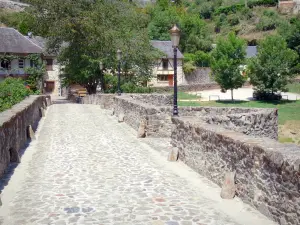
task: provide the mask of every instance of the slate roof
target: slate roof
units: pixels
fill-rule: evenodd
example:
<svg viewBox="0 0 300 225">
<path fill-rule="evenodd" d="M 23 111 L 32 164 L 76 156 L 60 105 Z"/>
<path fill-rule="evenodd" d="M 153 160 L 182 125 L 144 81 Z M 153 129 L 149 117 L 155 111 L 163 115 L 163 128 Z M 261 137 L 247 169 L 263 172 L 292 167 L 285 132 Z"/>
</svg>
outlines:
<svg viewBox="0 0 300 225">
<path fill-rule="evenodd" d="M 34 36 L 32 35 L 31 37 L 27 36 L 25 36 L 26 38 L 42 48 L 43 50 L 43 52 L 44 56 L 55 57 L 56 55 L 56 54 L 48 52 L 47 51 L 47 39 L 40 36 Z"/>
<path fill-rule="evenodd" d="M 257 54 L 257 47 L 255 46 L 247 46 L 246 53 L 246 58 L 250 58 L 256 56 Z"/>
<path fill-rule="evenodd" d="M 8 28 L 0 27 L 0 53 L 21 53 L 25 54 L 34 53 L 42 53 L 43 49 L 28 39 L 16 30 L 12 28 Z"/>
<path fill-rule="evenodd" d="M 171 41 L 158 41 L 154 40 L 150 42 L 153 47 L 158 49 L 167 55 L 167 58 L 173 58 L 174 56 L 172 45 Z M 185 57 L 183 55 L 178 49 L 177 54 L 177 58 L 181 59 Z"/>
</svg>

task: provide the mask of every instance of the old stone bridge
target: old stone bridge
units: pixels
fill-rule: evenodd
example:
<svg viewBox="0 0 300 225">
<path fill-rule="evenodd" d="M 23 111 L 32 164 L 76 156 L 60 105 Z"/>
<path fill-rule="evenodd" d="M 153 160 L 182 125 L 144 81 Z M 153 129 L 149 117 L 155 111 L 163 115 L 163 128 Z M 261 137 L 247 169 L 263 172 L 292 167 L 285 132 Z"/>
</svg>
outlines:
<svg viewBox="0 0 300 225">
<path fill-rule="evenodd" d="M 237 197 L 230 200 L 220 198 L 220 188 L 215 176 L 209 179 L 197 173 L 193 165 L 183 159 L 176 162 L 171 162 L 166 159 L 171 147 L 170 138 L 161 134 L 161 138 L 155 138 L 155 128 L 154 118 L 148 117 L 149 131 L 149 138 L 138 139 L 128 111 L 123 108 L 126 123 L 119 123 L 116 117 L 111 115 L 112 111 L 108 109 L 112 100 L 105 99 L 103 107 L 91 104 L 73 104 L 62 101 L 57 101 L 47 107 L 45 99 L 39 98 L 28 100 L 25 104 L 35 105 L 40 111 L 42 117 L 38 126 L 32 125 L 35 131 L 35 136 L 24 150 L 18 151 L 21 163 L 11 163 L 3 174 L 1 182 L 1 195 L 2 205 L 0 209 L 0 224 L 14 225 L 49 224 L 61 225 L 66 224 L 114 224 L 127 225 L 149 224 L 186 225 L 192 224 L 205 225 L 266 225 L 277 224 L 277 218 L 269 208 L 269 204 L 259 208 L 254 204 L 248 205 L 242 201 L 248 198 L 242 195 L 241 199 Z M 11 111 L 24 110 L 32 115 L 35 109 L 22 106 Z M 281 216 L 287 224 L 297 224 L 290 222 L 298 219 Z M 10 135 L 5 129 L 6 124 L 2 122 L 1 135 Z M 115 115 L 120 112 L 122 105 L 119 101 L 115 107 Z M 20 127 L 28 125 L 24 121 L 15 127 L 16 133 Z M 2 152 L 6 144 L 12 142 L 0 140 Z M 18 118 L 22 120 L 23 115 L 17 114 L 11 121 Z M 90 102 L 102 104 L 97 100 L 89 99 Z M 237 178 L 242 170 L 237 168 Z M 136 115 L 134 119 L 138 122 L 140 118 Z M 217 173 L 211 168 L 211 174 Z M 152 100 L 147 100 L 148 107 Z M 225 175 L 220 173 L 220 180 Z M 219 153 L 219 160 L 223 160 Z M 177 136 L 173 131 L 172 136 Z M 158 133 L 163 131 L 156 129 Z M 261 187 L 262 193 L 265 187 Z M 164 132 L 169 129 L 165 127 Z M 22 138 L 18 133 L 17 137 Z"/>
</svg>

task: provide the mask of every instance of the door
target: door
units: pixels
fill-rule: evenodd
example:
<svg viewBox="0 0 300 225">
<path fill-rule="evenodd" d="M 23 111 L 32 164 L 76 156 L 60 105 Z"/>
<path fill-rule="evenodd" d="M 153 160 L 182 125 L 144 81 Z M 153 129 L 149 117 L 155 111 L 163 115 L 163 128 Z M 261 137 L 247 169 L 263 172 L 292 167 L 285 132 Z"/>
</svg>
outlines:
<svg viewBox="0 0 300 225">
<path fill-rule="evenodd" d="M 173 86 L 173 75 L 168 75 L 168 82 L 169 86 Z"/>
<path fill-rule="evenodd" d="M 46 81 L 46 85 L 45 89 L 46 93 L 52 93 L 54 90 L 55 86 L 55 82 L 53 81 Z"/>
</svg>

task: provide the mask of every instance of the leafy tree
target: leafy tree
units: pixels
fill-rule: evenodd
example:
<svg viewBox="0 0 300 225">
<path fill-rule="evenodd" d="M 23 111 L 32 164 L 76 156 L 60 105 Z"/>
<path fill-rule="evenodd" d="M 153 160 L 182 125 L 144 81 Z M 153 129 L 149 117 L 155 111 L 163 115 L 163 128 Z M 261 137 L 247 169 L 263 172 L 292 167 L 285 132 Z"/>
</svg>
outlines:
<svg viewBox="0 0 300 225">
<path fill-rule="evenodd" d="M 27 0 L 31 2 L 33 14 L 39 23 L 39 30 L 49 37 L 49 49 L 59 51 L 59 61 L 63 67 L 63 80 L 65 84 L 78 83 L 86 87 L 89 93 L 95 93 L 97 87 L 101 80 L 99 65 L 100 59 L 104 64 L 105 68 L 114 74 L 117 68 L 116 53 L 117 49 L 121 49 L 123 53 L 122 64 L 122 76 L 132 78 L 138 76 L 148 80 L 152 73 L 151 69 L 153 60 L 156 56 L 156 52 L 151 48 L 147 33 L 147 17 L 136 9 L 133 4 L 126 1 L 112 1 L 104 0 L 88 1 L 84 0 L 72 1 L 48 0 Z"/>
<path fill-rule="evenodd" d="M 239 66 L 244 63 L 246 54 L 246 48 L 244 40 L 237 37 L 234 33 L 230 33 L 226 39 L 222 38 L 218 39 L 216 48 L 212 52 L 211 57 L 212 55 L 211 62 L 211 67 L 214 77 L 216 81 L 221 87 L 225 91 L 231 89 L 231 97 L 233 101 L 233 89 L 241 88 L 244 83 L 246 78 L 241 75 L 240 71 Z"/>
<path fill-rule="evenodd" d="M 286 90 L 286 86 L 288 82 L 293 76 L 291 68 L 297 58 L 297 53 L 287 47 L 287 44 L 284 39 L 280 36 L 269 36 L 259 44 L 258 49 L 258 56 L 250 60 L 249 67 L 249 74 L 251 81 L 257 91 L 265 93 L 269 93 L 273 94 L 278 91 L 282 91 Z"/>
</svg>

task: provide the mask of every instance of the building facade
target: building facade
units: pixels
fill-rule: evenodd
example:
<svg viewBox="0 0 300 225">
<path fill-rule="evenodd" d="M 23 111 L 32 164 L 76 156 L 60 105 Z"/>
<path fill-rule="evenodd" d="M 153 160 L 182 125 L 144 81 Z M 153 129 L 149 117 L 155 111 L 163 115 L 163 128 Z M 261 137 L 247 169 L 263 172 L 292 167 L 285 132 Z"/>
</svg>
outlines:
<svg viewBox="0 0 300 225">
<path fill-rule="evenodd" d="M 155 86 L 153 87 L 162 86 L 173 86 L 174 72 L 174 55 L 171 41 L 151 41 L 151 45 L 162 52 L 164 56 L 161 58 L 156 60 L 153 70 L 153 76 L 150 82 L 148 82 L 148 86 Z M 185 84 L 186 82 L 185 77 L 183 71 L 183 56 L 182 54 L 178 49 L 177 54 L 177 83 L 178 85 Z"/>
<path fill-rule="evenodd" d="M 26 78 L 31 75 L 26 73 L 26 68 L 33 67 L 34 64 L 27 56 L 31 54 L 39 54 L 41 58 L 44 62 L 46 66 L 46 72 L 43 77 L 41 86 L 43 93 L 56 95 L 60 95 L 61 91 L 60 79 L 59 78 L 60 71 L 60 67 L 57 62 L 56 55 L 51 54 L 47 53 L 46 46 L 46 40 L 43 38 L 38 36 L 34 37 L 32 35 L 26 36 L 23 35 L 16 30 L 12 28 L 7 28 L 1 27 L 0 30 L 0 82 L 7 77 L 13 77 L 26 79 Z"/>
</svg>

